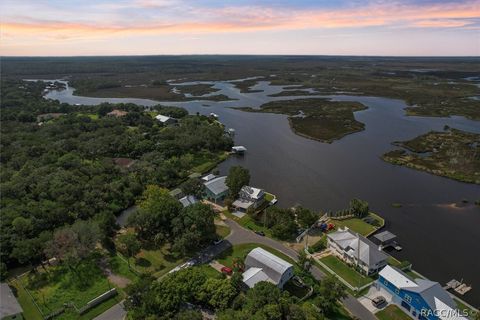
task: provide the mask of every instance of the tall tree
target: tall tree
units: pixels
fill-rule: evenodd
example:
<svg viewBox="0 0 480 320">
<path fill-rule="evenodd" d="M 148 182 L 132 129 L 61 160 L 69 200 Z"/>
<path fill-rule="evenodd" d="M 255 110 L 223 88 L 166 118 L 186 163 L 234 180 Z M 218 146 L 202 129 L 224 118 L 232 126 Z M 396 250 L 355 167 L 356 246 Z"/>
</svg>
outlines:
<svg viewBox="0 0 480 320">
<path fill-rule="evenodd" d="M 172 232 L 175 238 L 173 247 L 172 249 L 179 254 L 184 255 L 204 244 L 213 240 L 216 236 L 216 230 L 214 222 L 215 213 L 210 206 L 200 203 L 196 203 L 183 209 L 177 217 L 172 220 Z"/>
<path fill-rule="evenodd" d="M 368 215 L 369 211 L 369 206 L 368 202 L 357 198 L 355 198 L 350 201 L 350 209 L 355 216 L 362 218 Z"/>
<path fill-rule="evenodd" d="M 240 190 L 244 185 L 248 185 L 250 180 L 250 175 L 249 170 L 241 166 L 232 166 L 229 170 L 229 172 L 225 182 L 229 189 L 231 199 L 232 198 L 236 198 Z"/>
<path fill-rule="evenodd" d="M 119 236 L 118 241 L 119 245 L 118 247 L 119 251 L 127 257 L 128 266 L 130 269 L 130 259 L 134 257 L 140 252 L 141 248 L 141 244 L 134 233 L 128 233 L 123 235 Z"/>
<path fill-rule="evenodd" d="M 100 232 L 97 224 L 90 221 L 79 220 L 72 225 L 60 228 L 55 231 L 53 235 L 53 239 L 47 245 L 45 251 L 48 257 L 55 257 L 61 260 L 71 269 L 75 269 L 78 264 L 81 260 L 86 258 L 91 254 L 100 238 Z"/>
<path fill-rule="evenodd" d="M 319 217 L 318 213 L 303 207 L 298 207 L 295 209 L 295 213 L 297 217 L 298 224 L 303 228 L 308 228 L 312 226 L 318 219 Z"/>
<path fill-rule="evenodd" d="M 158 186 L 150 185 L 145 190 L 139 203 L 139 210 L 130 217 L 129 223 L 136 228 L 141 238 L 145 240 L 154 238 L 158 240 L 169 240 L 172 236 L 172 222 L 179 214 L 182 209 L 182 206 L 179 201 L 170 195 L 167 189 L 162 188 Z"/>
</svg>

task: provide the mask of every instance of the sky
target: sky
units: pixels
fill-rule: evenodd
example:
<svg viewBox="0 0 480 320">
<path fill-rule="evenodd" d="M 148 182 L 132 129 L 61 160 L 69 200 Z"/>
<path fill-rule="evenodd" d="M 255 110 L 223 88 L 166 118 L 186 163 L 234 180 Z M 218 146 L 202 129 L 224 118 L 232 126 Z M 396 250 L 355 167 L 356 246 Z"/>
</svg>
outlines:
<svg viewBox="0 0 480 320">
<path fill-rule="evenodd" d="M 0 5 L 0 56 L 50 56 L 205 54 L 286 54 L 309 55 L 381 55 L 404 56 L 480 56 L 480 0 L 330 0 L 276 0 L 183 0 L 1 0 Z"/>
</svg>

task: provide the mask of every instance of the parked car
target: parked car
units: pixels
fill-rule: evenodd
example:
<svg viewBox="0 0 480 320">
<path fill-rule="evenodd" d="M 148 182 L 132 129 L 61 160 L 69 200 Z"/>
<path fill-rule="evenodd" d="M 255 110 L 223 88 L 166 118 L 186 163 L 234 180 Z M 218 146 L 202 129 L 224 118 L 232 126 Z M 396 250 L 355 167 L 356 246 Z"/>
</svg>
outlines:
<svg viewBox="0 0 480 320">
<path fill-rule="evenodd" d="M 232 275 L 233 271 L 231 268 L 225 266 L 221 268 L 221 272 L 228 275 Z"/>
<path fill-rule="evenodd" d="M 262 231 L 255 231 L 256 234 L 261 236 L 265 236 L 265 233 Z"/>
<path fill-rule="evenodd" d="M 386 299 L 382 296 L 377 296 L 379 297 L 375 297 L 372 301 L 373 306 L 377 308 L 378 308 L 384 304 L 385 302 L 386 304 Z"/>
</svg>

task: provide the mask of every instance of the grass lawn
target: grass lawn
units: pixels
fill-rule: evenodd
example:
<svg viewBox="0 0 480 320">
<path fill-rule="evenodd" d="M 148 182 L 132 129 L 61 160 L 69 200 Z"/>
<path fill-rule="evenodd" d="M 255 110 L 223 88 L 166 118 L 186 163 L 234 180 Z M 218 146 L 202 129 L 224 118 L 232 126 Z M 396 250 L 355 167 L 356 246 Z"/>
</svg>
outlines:
<svg viewBox="0 0 480 320">
<path fill-rule="evenodd" d="M 167 245 L 159 249 L 151 249 L 153 250 L 142 249 L 140 253 L 136 257 L 135 262 L 131 261 L 137 271 L 144 273 L 151 273 L 154 277 L 159 277 L 165 274 L 183 261 L 183 259 L 179 259 L 172 256 L 170 253 Z"/>
<path fill-rule="evenodd" d="M 16 290 L 17 295 L 17 299 L 23 310 L 23 314 L 25 319 L 38 320 L 42 320 L 43 318 L 39 311 L 38 310 L 35 306 L 32 300 L 28 294 L 23 288 L 17 280 L 15 280 L 10 283 Z"/>
<path fill-rule="evenodd" d="M 461 312 L 465 310 L 467 310 L 469 315 L 473 318 L 476 313 L 476 311 L 472 309 L 463 303 L 459 300 L 455 298 L 454 297 L 455 304 L 456 302 L 457 307 Z"/>
<path fill-rule="evenodd" d="M 226 250 L 218 256 L 216 260 L 220 263 L 224 265 L 229 267 L 233 267 L 233 262 L 234 258 L 239 258 L 244 259 L 249 252 L 255 248 L 260 247 L 285 260 L 290 263 L 295 265 L 295 262 L 291 258 L 280 252 L 274 249 L 264 245 L 255 243 L 249 243 L 245 244 L 235 245 L 234 246 Z"/>
<path fill-rule="evenodd" d="M 373 279 L 369 277 L 364 276 L 359 273 L 335 256 L 331 255 L 320 259 L 320 261 L 326 265 L 346 281 L 350 284 L 355 287 L 359 287 L 367 284 L 373 281 Z"/>
<path fill-rule="evenodd" d="M 336 226 L 338 228 L 342 227 L 347 227 L 352 230 L 364 236 L 366 236 L 377 230 L 379 227 L 370 224 L 361 219 L 357 218 L 351 218 L 343 220 L 338 220 L 332 219 L 332 221 Z M 370 212 L 368 217 L 377 221 L 380 226 L 384 224 L 384 220 L 377 215 Z"/>
<path fill-rule="evenodd" d="M 223 212 L 225 216 L 235 221 L 245 228 L 255 231 L 260 231 L 264 232 L 266 236 L 272 238 L 272 234 L 270 229 L 259 224 L 253 218 L 246 214 L 246 215 L 241 218 L 239 218 L 235 216 L 227 210 Z"/>
<path fill-rule="evenodd" d="M 95 259 L 89 259 L 82 262 L 75 270 L 71 270 L 63 266 L 50 267 L 47 272 L 40 270 L 35 274 L 31 273 L 24 276 L 19 279 L 25 288 L 26 287 L 35 300 L 45 316 L 63 307 L 65 303 L 74 303 L 77 308 L 84 306 L 89 301 L 113 287 L 96 264 Z M 25 310 L 25 314 L 28 319 L 37 319 L 36 310 L 30 298 L 26 292 L 17 285 L 20 303 Z M 77 319 L 79 315 L 70 310 L 58 318 L 62 319 Z"/>
<path fill-rule="evenodd" d="M 78 116 L 80 116 L 88 117 L 92 120 L 98 120 L 99 118 L 98 114 L 81 113 L 80 113 L 78 113 Z"/>
<path fill-rule="evenodd" d="M 208 278 L 223 279 L 225 278 L 225 275 L 221 273 L 207 264 L 202 264 L 204 265 L 201 265 L 193 267 L 193 268 L 200 269 L 204 275 L 205 274 Z"/>
<path fill-rule="evenodd" d="M 124 260 L 127 258 L 121 257 L 117 254 L 118 255 L 111 256 L 109 259 L 109 265 L 113 273 L 120 276 L 124 277 L 132 281 L 132 282 L 138 279 L 138 276 L 128 267 L 128 263 Z M 133 264 L 133 261 L 130 262 Z"/>
<path fill-rule="evenodd" d="M 219 225 L 215 225 L 216 230 L 216 234 L 221 238 L 223 238 L 227 237 L 230 233 L 230 228 L 226 227 L 228 226 Z"/>
<path fill-rule="evenodd" d="M 398 307 L 395 305 L 389 305 L 383 310 L 382 310 L 375 314 L 378 319 L 381 320 L 410 320 L 411 318 L 404 312 Z"/>
<path fill-rule="evenodd" d="M 272 201 L 275 197 L 273 194 L 265 192 L 265 198 L 266 202 L 268 202 Z"/>
</svg>

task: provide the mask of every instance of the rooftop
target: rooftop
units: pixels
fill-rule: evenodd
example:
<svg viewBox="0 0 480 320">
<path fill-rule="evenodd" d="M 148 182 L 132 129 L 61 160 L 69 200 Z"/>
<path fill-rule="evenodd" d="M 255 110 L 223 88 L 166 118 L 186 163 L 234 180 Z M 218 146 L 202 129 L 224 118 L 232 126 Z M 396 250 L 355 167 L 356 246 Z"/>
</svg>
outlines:
<svg viewBox="0 0 480 320">
<path fill-rule="evenodd" d="M 158 115 L 154 118 L 163 123 L 164 123 L 170 120 L 170 119 L 175 120 L 175 119 L 170 117 L 159 114 L 160 115 Z"/>
<path fill-rule="evenodd" d="M 355 233 L 346 227 L 345 229 L 340 229 L 335 232 L 328 234 L 327 237 L 336 243 L 340 248 L 346 252 L 352 257 L 358 257 L 359 255 L 359 260 L 369 266 L 374 265 L 389 258 L 386 254 L 379 250 L 378 246 L 373 243 L 362 235 Z M 360 252 L 358 255 L 358 249 L 360 245 Z"/>
<path fill-rule="evenodd" d="M 263 249 L 258 247 L 249 252 L 245 260 L 245 264 L 247 268 L 261 268 L 262 270 L 268 277 L 273 283 L 278 284 L 281 279 L 283 274 L 289 269 L 293 267 L 290 263 Z"/>
<path fill-rule="evenodd" d="M 188 195 L 178 200 L 181 202 L 181 203 L 183 207 L 187 207 L 194 204 L 198 202 L 198 201 L 195 196 L 191 195 Z"/>
<path fill-rule="evenodd" d="M 384 231 L 379 233 L 373 236 L 382 243 L 385 243 L 394 239 L 396 239 L 396 235 L 388 231 Z"/>
<path fill-rule="evenodd" d="M 456 309 L 456 304 L 448 292 L 444 289 L 441 286 L 438 282 L 422 279 L 418 279 L 414 280 L 407 276 L 406 274 L 394 267 L 388 265 L 380 271 L 379 275 L 390 282 L 397 288 L 408 291 L 417 293 L 422 297 L 432 310 L 452 310 L 452 312 L 445 312 L 442 316 L 442 311 L 440 314 L 440 319 L 445 320 L 466 320 L 466 318 L 454 314 L 453 309 Z"/>
<path fill-rule="evenodd" d="M 205 187 L 210 190 L 213 194 L 218 195 L 219 195 L 228 190 L 228 188 L 225 183 L 227 177 L 225 176 L 220 176 L 222 177 L 217 177 L 204 183 Z"/>
</svg>

